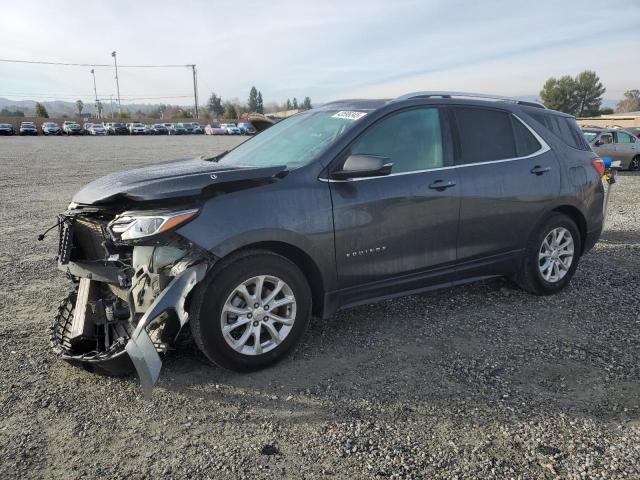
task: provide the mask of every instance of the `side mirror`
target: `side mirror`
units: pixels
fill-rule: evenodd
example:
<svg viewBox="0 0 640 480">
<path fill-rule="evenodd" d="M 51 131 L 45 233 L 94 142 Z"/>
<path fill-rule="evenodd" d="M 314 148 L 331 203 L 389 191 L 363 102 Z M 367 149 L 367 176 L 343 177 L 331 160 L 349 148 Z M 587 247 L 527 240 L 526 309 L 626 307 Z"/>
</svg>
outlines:
<svg viewBox="0 0 640 480">
<path fill-rule="evenodd" d="M 331 173 L 332 178 L 341 180 L 353 178 L 360 178 L 387 175 L 391 173 L 392 165 L 389 158 L 380 156 L 356 154 L 357 155 L 350 155 L 345 161 L 341 169 Z"/>
<path fill-rule="evenodd" d="M 600 146 L 604 144 L 605 143 L 601 140 L 597 140 L 594 144 L 596 146 Z"/>
</svg>

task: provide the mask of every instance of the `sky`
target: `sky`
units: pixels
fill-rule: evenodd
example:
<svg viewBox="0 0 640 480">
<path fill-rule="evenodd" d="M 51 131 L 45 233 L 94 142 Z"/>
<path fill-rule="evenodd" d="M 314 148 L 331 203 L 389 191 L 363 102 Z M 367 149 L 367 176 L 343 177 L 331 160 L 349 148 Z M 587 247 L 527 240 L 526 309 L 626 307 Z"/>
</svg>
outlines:
<svg viewBox="0 0 640 480">
<path fill-rule="evenodd" d="M 10 59 L 79 63 L 112 64 L 111 51 L 116 50 L 118 65 L 161 64 L 197 64 L 200 104 L 214 91 L 225 99 L 237 98 L 245 101 L 253 84 L 262 92 L 265 103 L 309 96 L 315 103 L 343 98 L 386 98 L 420 90 L 451 90 L 515 96 L 537 95 L 545 80 L 551 76 L 574 75 L 585 69 L 595 70 L 607 89 L 604 98 L 618 101 L 626 90 L 640 88 L 640 0 L 538 0 L 428 1 L 400 0 L 216 1 L 113 0 L 97 2 L 31 0 L 27 2 L 3 2 L 0 18 L 0 59 Z M 0 63 L 0 97 L 42 100 L 93 100 L 92 68 Z M 119 68 L 121 102 L 190 104 L 193 91 L 191 68 L 123 68 Z M 98 97 L 116 95 L 113 67 L 95 67 Z"/>
</svg>

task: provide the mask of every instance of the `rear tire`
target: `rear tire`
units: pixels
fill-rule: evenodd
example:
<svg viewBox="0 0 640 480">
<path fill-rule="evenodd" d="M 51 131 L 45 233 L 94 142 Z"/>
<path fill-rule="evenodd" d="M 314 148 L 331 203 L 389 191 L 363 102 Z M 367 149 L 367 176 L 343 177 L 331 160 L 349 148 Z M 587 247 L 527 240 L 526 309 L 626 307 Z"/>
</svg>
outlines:
<svg viewBox="0 0 640 480">
<path fill-rule="evenodd" d="M 248 371 L 261 369 L 270 366 L 282 358 L 298 344 L 308 326 L 311 315 L 311 291 L 305 276 L 296 265 L 284 257 L 268 251 L 255 250 L 240 253 L 220 262 L 209 275 L 198 287 L 190 303 L 189 312 L 191 331 L 198 348 L 215 364 L 234 371 Z"/>
<path fill-rule="evenodd" d="M 522 259 L 520 271 L 516 279 L 519 286 L 528 292 L 538 295 L 547 295 L 554 294 L 564 289 L 571 280 L 577 267 L 582 247 L 580 233 L 574 221 L 569 217 L 560 213 L 554 213 L 534 230 L 528 241 Z"/>
<path fill-rule="evenodd" d="M 636 171 L 640 170 L 640 156 L 635 156 L 630 163 L 628 169 L 631 171 Z"/>
</svg>

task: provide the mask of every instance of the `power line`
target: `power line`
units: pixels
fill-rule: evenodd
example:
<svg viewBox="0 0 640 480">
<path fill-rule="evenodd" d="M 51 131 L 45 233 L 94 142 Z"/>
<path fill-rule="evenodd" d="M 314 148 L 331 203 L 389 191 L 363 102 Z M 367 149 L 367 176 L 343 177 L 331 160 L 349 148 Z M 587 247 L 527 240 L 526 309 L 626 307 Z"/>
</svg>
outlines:
<svg viewBox="0 0 640 480">
<path fill-rule="evenodd" d="M 45 61 L 36 61 L 12 59 L 0 59 L 0 62 L 9 63 L 37 64 L 44 65 L 72 66 L 87 67 L 114 67 L 110 64 L 84 63 L 53 62 Z M 191 68 L 194 64 L 162 64 L 160 65 L 118 65 L 119 68 L 184 68 L 186 67 Z"/>
<path fill-rule="evenodd" d="M 0 96 L 21 96 L 26 97 L 30 96 L 49 97 L 66 97 L 70 98 L 87 97 L 91 97 L 93 93 L 73 93 L 75 94 L 67 93 L 60 94 L 51 92 L 45 93 L 12 92 L 2 92 Z M 141 98 L 184 98 L 192 97 L 192 94 L 160 94 L 156 95 L 149 95 Z M 135 94 L 131 94 L 129 95 L 123 95 L 122 98 L 140 98 Z"/>
</svg>

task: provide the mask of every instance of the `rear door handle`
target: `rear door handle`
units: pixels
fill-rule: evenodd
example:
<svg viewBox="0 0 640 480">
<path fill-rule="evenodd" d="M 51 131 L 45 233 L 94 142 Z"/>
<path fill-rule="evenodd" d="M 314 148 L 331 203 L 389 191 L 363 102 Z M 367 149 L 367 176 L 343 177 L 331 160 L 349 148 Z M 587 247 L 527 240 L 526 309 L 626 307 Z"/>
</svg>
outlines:
<svg viewBox="0 0 640 480">
<path fill-rule="evenodd" d="M 432 183 L 429 186 L 430 189 L 438 190 L 439 191 L 443 191 L 448 188 L 454 187 L 456 184 L 456 182 L 452 181 L 437 180 Z"/>
<path fill-rule="evenodd" d="M 539 166 L 535 166 L 530 172 L 533 174 L 537 175 L 541 175 L 550 171 L 551 169 L 551 167 L 547 166 L 548 167 L 544 167 L 537 165 Z"/>
</svg>

